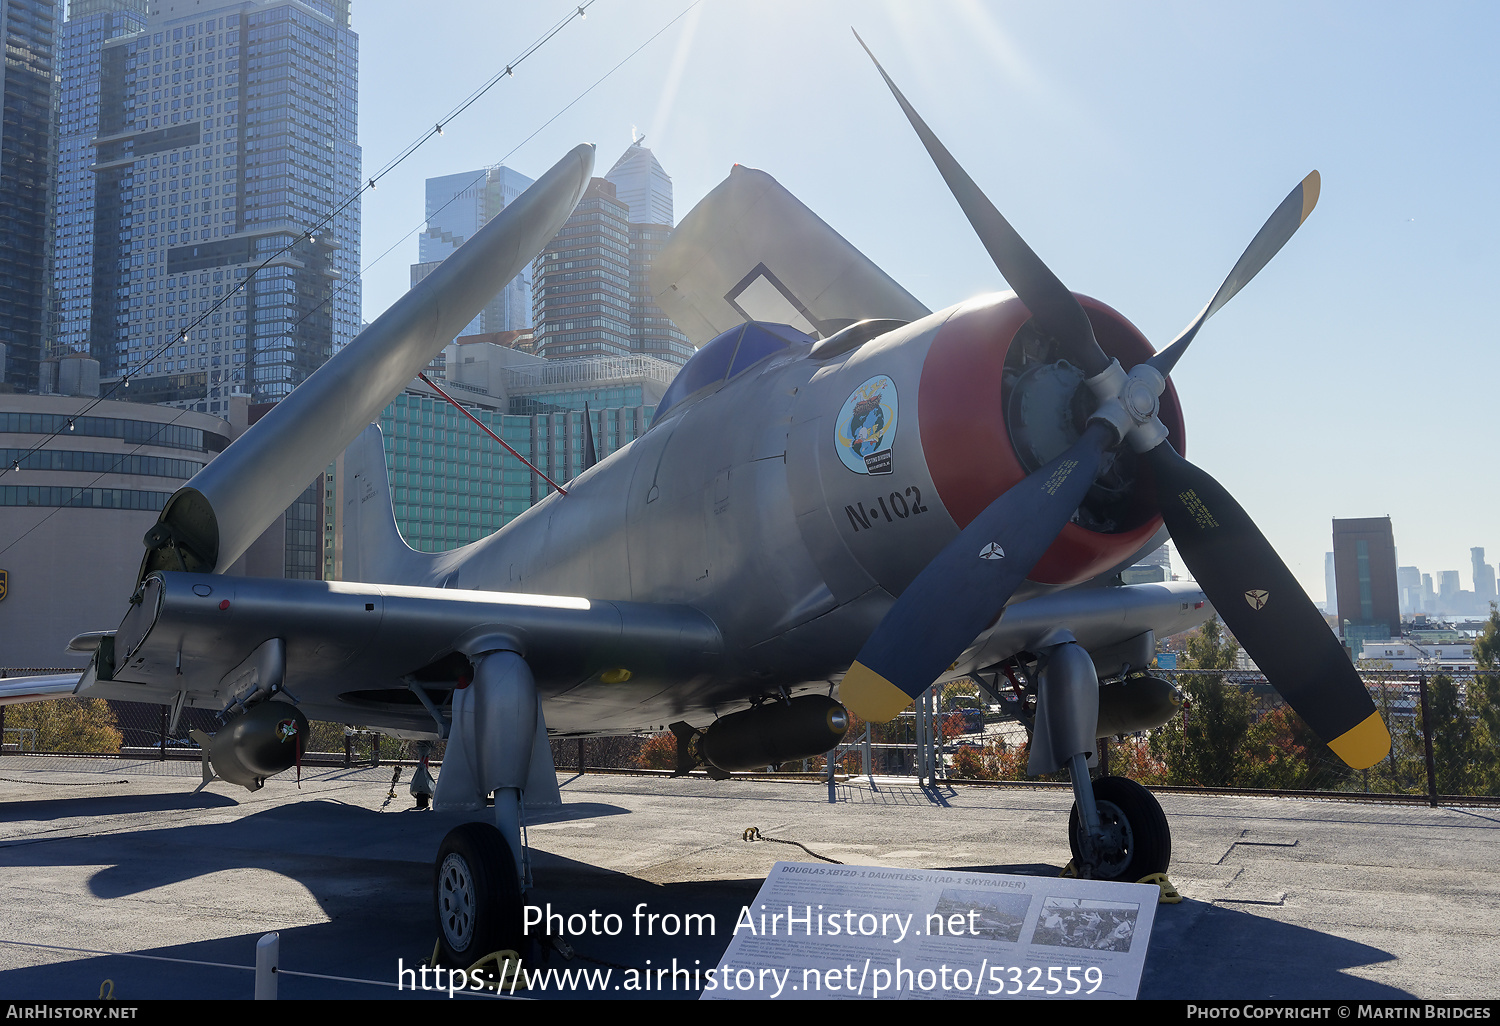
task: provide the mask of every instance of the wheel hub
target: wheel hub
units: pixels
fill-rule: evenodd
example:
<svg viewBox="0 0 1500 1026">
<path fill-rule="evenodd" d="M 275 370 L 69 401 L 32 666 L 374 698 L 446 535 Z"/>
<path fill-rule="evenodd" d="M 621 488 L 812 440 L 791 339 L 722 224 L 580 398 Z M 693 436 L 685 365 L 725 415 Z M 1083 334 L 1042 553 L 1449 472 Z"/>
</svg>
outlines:
<svg viewBox="0 0 1500 1026">
<path fill-rule="evenodd" d="M 1097 848 L 1098 876 L 1108 879 L 1116 879 L 1128 864 L 1135 849 L 1135 840 L 1129 821 L 1115 803 L 1108 801 L 1097 801 L 1101 830 L 1101 837 Z"/>
<path fill-rule="evenodd" d="M 474 933 L 476 905 L 474 881 L 467 862 L 458 853 L 450 853 L 444 860 L 441 867 L 439 892 L 440 920 L 446 941 L 453 950 L 462 951 L 468 947 Z"/>
</svg>

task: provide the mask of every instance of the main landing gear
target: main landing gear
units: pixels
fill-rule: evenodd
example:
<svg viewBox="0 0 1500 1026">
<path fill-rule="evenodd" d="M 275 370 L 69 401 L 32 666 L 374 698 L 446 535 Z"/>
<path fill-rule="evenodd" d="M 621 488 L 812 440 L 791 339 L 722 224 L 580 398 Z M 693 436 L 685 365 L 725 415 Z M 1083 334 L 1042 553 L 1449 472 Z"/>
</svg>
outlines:
<svg viewBox="0 0 1500 1026">
<path fill-rule="evenodd" d="M 1169 826 L 1160 805 L 1149 791 L 1137 782 L 1121 777 L 1103 777 L 1091 782 L 1100 830 L 1099 836 L 1094 846 L 1093 879 L 1134 882 L 1166 871 L 1170 862 L 1171 842 Z M 1083 866 L 1087 838 L 1079 808 L 1076 802 L 1069 818 L 1068 835 L 1075 866 Z"/>
<path fill-rule="evenodd" d="M 1132 882 L 1166 872 L 1170 859 L 1170 832 L 1164 813 L 1155 798 L 1141 785 L 1125 778 L 1105 777 L 1091 781 L 1088 762 L 1096 754 L 1099 723 L 1099 680 L 1093 661 L 1066 630 L 1056 630 L 1041 649 L 1038 665 L 1037 708 L 1033 727 L 1028 772 L 1036 776 L 1067 767 L 1076 797 L 1067 832 L 1078 874 L 1096 879 Z"/>
<path fill-rule="evenodd" d="M 506 951 L 524 954 L 522 894 L 530 882 L 523 827 L 525 805 L 560 803 L 550 750 L 531 672 L 519 654 L 505 649 L 485 650 L 486 638 L 478 638 L 473 650 L 464 652 L 474 667 L 473 683 L 455 690 L 443 770 L 437 781 L 433 809 L 483 812 L 492 793 L 494 823 L 466 822 L 447 833 L 434 861 L 433 901 L 441 964 L 467 969 L 489 955 Z"/>
<path fill-rule="evenodd" d="M 520 951 L 524 938 L 522 934 L 522 895 L 515 869 L 516 861 L 500 831 L 488 823 L 466 823 L 449 832 L 442 842 L 435 863 L 434 890 L 441 964 L 452 967 L 470 967 L 488 954 L 502 950 Z"/>
</svg>

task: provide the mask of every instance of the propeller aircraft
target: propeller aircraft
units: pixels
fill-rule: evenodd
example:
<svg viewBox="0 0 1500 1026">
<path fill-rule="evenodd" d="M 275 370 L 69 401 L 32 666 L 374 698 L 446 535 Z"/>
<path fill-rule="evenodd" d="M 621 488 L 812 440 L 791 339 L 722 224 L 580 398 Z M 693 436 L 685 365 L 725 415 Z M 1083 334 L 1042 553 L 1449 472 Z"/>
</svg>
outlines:
<svg viewBox="0 0 1500 1026">
<path fill-rule="evenodd" d="M 466 965 L 516 940 L 528 871 L 522 828 L 527 803 L 558 799 L 548 738 L 674 729 L 683 770 L 702 762 L 716 775 L 830 751 L 854 714 L 886 721 L 936 682 L 968 676 L 997 688 L 1002 675 L 1032 701 L 1030 772 L 1069 771 L 1076 800 L 1068 838 L 1083 874 L 1132 881 L 1167 870 L 1171 835 L 1161 808 L 1143 787 L 1123 778 L 1089 776 L 1099 737 L 1161 725 L 1180 707 L 1174 689 L 1148 673 L 1156 636 L 1192 628 L 1217 612 L 1285 699 L 1350 766 L 1369 767 L 1386 753 L 1390 736 L 1343 650 L 1290 572 L 1232 496 L 1184 456 L 1184 424 L 1170 373 L 1207 320 L 1263 268 L 1314 209 L 1320 180 L 1310 173 L 1274 211 L 1206 307 L 1161 352 L 1109 305 L 1069 291 L 1009 225 L 877 65 L 878 70 L 1011 289 L 931 313 L 765 173 L 739 166 L 679 224 L 652 271 L 657 301 L 699 347 L 664 395 L 648 430 L 485 539 L 448 552 L 416 553 L 397 534 L 381 436 L 371 421 L 560 229 L 591 181 L 593 147 L 579 146 L 177 492 L 148 535 L 137 588 L 119 628 L 74 640 L 95 653 L 80 677 L 6 680 L 0 701 L 37 700 L 60 692 L 163 704 L 216 710 L 225 727 L 205 743 L 214 773 L 252 789 L 291 763 L 308 718 L 359 723 L 397 736 L 448 740 L 435 805 L 483 812 L 493 793 L 494 823 L 467 822 L 447 835 L 434 862 L 434 907 L 445 963 Z M 347 448 L 345 582 L 232 577 L 225 571 L 320 471 Z M 1120 586 L 1115 573 L 1170 534 L 1197 582 Z"/>
</svg>

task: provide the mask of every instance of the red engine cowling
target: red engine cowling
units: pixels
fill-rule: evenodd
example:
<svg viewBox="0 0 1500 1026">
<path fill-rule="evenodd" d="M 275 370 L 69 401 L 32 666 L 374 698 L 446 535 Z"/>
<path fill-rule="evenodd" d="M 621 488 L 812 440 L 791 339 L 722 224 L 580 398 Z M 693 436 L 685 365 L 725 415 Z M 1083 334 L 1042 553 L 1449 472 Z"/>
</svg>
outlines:
<svg viewBox="0 0 1500 1026">
<path fill-rule="evenodd" d="M 932 341 L 922 369 L 918 407 L 922 449 L 939 495 L 961 529 L 966 526 L 987 506 L 1030 472 L 1010 431 L 1018 411 L 1007 409 L 1007 401 L 1018 401 L 1015 384 L 1022 365 L 1022 330 L 1031 315 L 1012 293 L 974 301 L 946 321 Z M 1081 583 L 1130 557 L 1158 531 L 1162 524 L 1143 465 L 1132 469 L 1133 480 L 1123 501 L 1125 513 L 1111 530 L 1094 530 L 1076 523 L 1067 524 L 1029 576 L 1038 583 L 1065 586 Z M 1155 352 L 1144 336 L 1118 312 L 1098 301 L 1075 293 L 1088 316 L 1103 352 L 1119 360 L 1126 371 Z M 1160 416 L 1174 448 L 1184 453 L 1184 429 L 1176 392 L 1170 381 L 1160 399 Z"/>
</svg>

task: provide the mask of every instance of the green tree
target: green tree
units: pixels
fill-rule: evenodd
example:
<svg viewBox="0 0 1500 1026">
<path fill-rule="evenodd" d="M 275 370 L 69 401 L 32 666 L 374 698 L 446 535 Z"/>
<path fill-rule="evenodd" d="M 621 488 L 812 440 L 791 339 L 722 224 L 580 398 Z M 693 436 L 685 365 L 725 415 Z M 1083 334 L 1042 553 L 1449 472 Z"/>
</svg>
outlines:
<svg viewBox="0 0 1500 1026">
<path fill-rule="evenodd" d="M 1235 783 L 1243 760 L 1241 749 L 1252 726 L 1254 709 L 1252 695 L 1226 681 L 1221 674 L 1189 674 L 1179 677 L 1178 684 L 1189 702 L 1181 717 L 1175 717 L 1151 736 L 1150 753 L 1166 765 L 1166 783 L 1205 786 L 1227 786 Z M 1234 668 L 1238 646 L 1216 618 L 1188 637 L 1182 665 L 1185 669 L 1226 670 Z"/>
<path fill-rule="evenodd" d="M 1438 794 L 1460 795 L 1472 793 L 1481 781 L 1483 723 L 1471 713 L 1469 696 L 1448 673 L 1439 673 L 1430 680 L 1428 690 L 1429 703 L 1432 717 L 1432 735 L 1433 758 Z"/>
<path fill-rule="evenodd" d="M 1482 741 L 1484 788 L 1488 794 L 1500 794 L 1500 736 L 1500 607 L 1491 602 L 1489 618 L 1477 637 L 1472 650 L 1478 671 L 1471 691 L 1471 698 L 1484 734 Z"/>
</svg>

